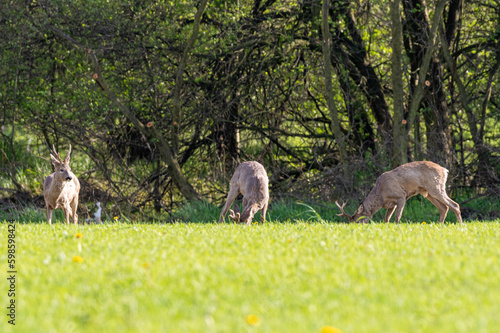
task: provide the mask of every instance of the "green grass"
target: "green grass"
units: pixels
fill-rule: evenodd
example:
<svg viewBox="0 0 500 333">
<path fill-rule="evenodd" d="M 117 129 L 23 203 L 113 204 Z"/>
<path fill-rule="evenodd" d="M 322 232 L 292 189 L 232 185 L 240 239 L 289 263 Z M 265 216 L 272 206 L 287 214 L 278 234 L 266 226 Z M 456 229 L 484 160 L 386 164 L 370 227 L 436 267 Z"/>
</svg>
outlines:
<svg viewBox="0 0 500 333">
<path fill-rule="evenodd" d="M 210 223 L 66 225 L 59 221 L 51 226 L 44 223 L 18 224 L 16 229 L 17 259 L 17 319 L 15 328 L 8 325 L 6 315 L 0 322 L 0 332 L 320 332 L 323 325 L 337 327 L 345 332 L 497 332 L 500 321 L 500 220 L 492 222 L 472 222 L 463 224 L 415 223 L 390 224 L 374 223 L 364 225 L 299 221 L 250 226 Z M 7 223 L 1 223 L 0 228 L 2 275 L 2 301 L 4 312 L 9 300 L 7 296 Z M 248 315 L 257 315 L 260 324 L 251 327 L 245 320 Z M 73 262 L 75 256 L 83 257 L 83 262 Z M 76 232 L 83 233 L 83 238 L 75 238 Z"/>
</svg>

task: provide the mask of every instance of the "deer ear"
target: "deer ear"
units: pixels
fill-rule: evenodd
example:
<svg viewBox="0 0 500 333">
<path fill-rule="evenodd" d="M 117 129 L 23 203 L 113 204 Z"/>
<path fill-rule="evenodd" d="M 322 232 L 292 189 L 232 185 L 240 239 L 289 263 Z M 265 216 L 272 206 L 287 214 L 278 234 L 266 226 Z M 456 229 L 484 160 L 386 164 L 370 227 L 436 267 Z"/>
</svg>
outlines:
<svg viewBox="0 0 500 333">
<path fill-rule="evenodd" d="M 355 215 L 362 215 L 364 211 L 364 208 L 362 203 L 358 208 L 356 212 L 355 211 Z"/>
</svg>

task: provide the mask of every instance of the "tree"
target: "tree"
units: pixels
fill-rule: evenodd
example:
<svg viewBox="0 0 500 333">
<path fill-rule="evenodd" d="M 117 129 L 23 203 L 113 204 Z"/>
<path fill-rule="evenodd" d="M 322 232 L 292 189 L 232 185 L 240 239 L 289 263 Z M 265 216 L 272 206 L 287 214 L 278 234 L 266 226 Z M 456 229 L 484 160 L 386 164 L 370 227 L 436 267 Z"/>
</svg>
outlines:
<svg viewBox="0 0 500 333">
<path fill-rule="evenodd" d="M 337 142 L 339 149 L 340 162 L 346 175 L 350 175 L 348 159 L 347 158 L 347 153 L 344 136 L 341 130 L 338 112 L 334 102 L 332 83 L 331 58 L 330 52 L 332 43 L 332 39 L 330 34 L 329 15 L 329 0 L 323 0 L 322 14 L 323 51 L 325 86 L 325 96 L 331 120 L 331 129 Z M 347 176 L 348 183 L 349 185 L 351 176 Z"/>
<path fill-rule="evenodd" d="M 402 52 L 402 27 L 400 13 L 400 0 L 392 0 L 391 5 L 392 41 L 392 82 L 394 99 L 393 108 L 394 120 L 393 135 L 394 145 L 393 143 L 392 162 L 392 167 L 394 168 L 402 164 L 407 163 L 407 135 L 404 104 L 404 98 L 401 62 Z"/>
</svg>

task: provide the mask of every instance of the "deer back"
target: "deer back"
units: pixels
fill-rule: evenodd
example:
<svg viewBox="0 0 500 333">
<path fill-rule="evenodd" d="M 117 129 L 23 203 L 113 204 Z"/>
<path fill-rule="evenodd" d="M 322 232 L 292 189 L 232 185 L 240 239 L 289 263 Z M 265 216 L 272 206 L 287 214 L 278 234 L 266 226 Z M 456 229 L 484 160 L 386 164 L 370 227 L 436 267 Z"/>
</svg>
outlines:
<svg viewBox="0 0 500 333">
<path fill-rule="evenodd" d="M 230 186 L 237 186 L 240 192 L 245 198 L 246 201 L 250 201 L 256 203 L 262 203 L 269 198 L 268 181 L 268 177 L 264 168 L 260 163 L 253 161 L 249 162 L 244 162 L 238 166 L 230 182 Z"/>
<path fill-rule="evenodd" d="M 444 191 L 448 174 L 448 170 L 432 162 L 426 161 L 408 163 L 396 168 L 381 175 L 376 183 L 377 190 L 383 198 L 389 198 L 404 195 L 407 199 L 421 192 L 426 198 L 428 191 Z"/>
</svg>

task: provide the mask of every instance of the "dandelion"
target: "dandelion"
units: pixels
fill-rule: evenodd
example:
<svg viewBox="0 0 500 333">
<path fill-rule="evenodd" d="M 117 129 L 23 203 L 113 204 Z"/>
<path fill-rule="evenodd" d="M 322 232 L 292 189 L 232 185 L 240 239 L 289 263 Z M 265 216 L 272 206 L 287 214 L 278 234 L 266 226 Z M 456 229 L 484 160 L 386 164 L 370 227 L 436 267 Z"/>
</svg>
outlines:
<svg viewBox="0 0 500 333">
<path fill-rule="evenodd" d="M 341 333 L 343 332 L 339 329 L 335 327 L 329 326 L 325 326 L 321 328 L 321 333 Z"/>
<path fill-rule="evenodd" d="M 83 258 L 79 256 L 74 256 L 73 258 L 73 262 L 83 263 L 81 262 L 83 262 Z"/>
<path fill-rule="evenodd" d="M 254 315 L 249 315 L 246 317 L 246 321 L 248 325 L 254 326 L 259 324 L 260 320 L 258 316 Z"/>
<path fill-rule="evenodd" d="M 117 219 L 118 221 L 118 216 L 115 216 L 113 219 L 116 221 Z"/>
<path fill-rule="evenodd" d="M 150 267 L 149 263 L 143 263 L 142 266 L 144 269 L 149 269 Z"/>
<path fill-rule="evenodd" d="M 422 222 L 423 225 L 427 224 L 425 223 L 427 222 Z"/>
<path fill-rule="evenodd" d="M 82 238 L 83 236 L 83 234 L 79 232 L 75 234 L 75 238 Z"/>
</svg>

